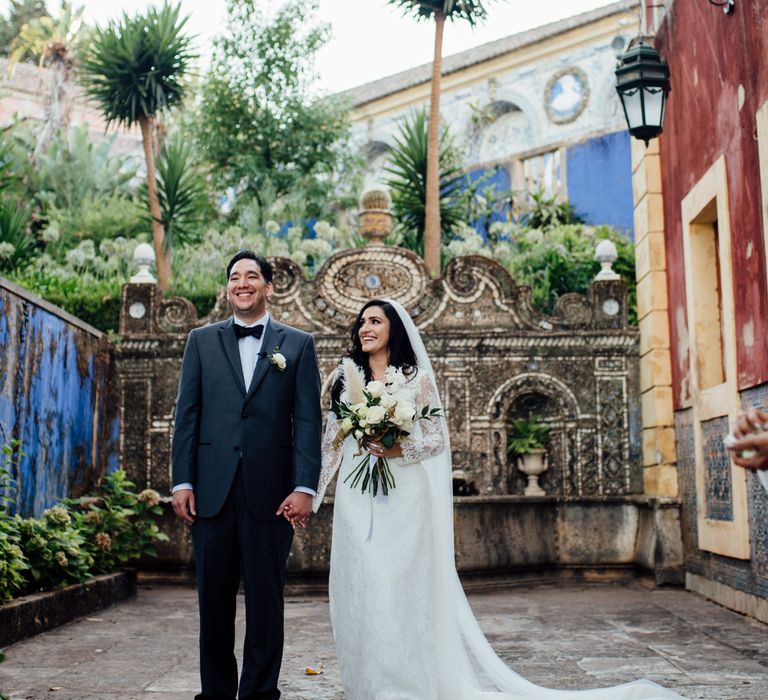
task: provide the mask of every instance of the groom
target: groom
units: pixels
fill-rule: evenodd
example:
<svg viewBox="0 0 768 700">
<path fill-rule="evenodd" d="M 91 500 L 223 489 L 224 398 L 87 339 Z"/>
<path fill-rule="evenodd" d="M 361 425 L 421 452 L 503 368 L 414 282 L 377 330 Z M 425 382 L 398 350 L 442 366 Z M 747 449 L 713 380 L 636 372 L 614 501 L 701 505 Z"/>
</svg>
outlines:
<svg viewBox="0 0 768 700">
<path fill-rule="evenodd" d="M 321 415 L 319 370 L 312 335 L 273 321 L 265 308 L 272 291 L 272 271 L 269 262 L 249 250 L 235 254 L 228 266 L 227 298 L 233 309 L 234 319 L 192 330 L 188 338 L 181 369 L 172 447 L 173 505 L 176 514 L 192 525 L 200 617 L 200 666 L 202 693 L 195 700 L 275 700 L 281 696 L 277 686 L 283 648 L 283 591 L 287 560 L 294 529 L 309 517 L 320 470 Z M 236 597 L 242 576 L 245 591 L 246 629 L 238 696 L 237 664 L 234 654 Z"/>
</svg>

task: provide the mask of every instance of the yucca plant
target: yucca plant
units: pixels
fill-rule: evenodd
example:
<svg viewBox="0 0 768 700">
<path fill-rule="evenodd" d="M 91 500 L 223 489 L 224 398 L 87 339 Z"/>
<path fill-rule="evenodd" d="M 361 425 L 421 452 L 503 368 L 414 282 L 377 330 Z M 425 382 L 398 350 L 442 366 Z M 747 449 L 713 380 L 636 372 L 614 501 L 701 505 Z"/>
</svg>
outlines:
<svg viewBox="0 0 768 700">
<path fill-rule="evenodd" d="M 425 249 L 425 223 L 427 216 L 428 125 L 426 112 L 422 110 L 412 114 L 401 123 L 394 139 L 394 145 L 389 155 L 390 165 L 384 169 L 390 176 L 385 183 L 392 190 L 393 208 L 396 220 L 406 231 L 401 245 L 423 256 Z M 453 227 L 463 219 L 464 208 L 458 198 L 466 177 L 459 166 L 459 155 L 452 138 L 447 130 L 443 130 L 440 138 L 439 169 L 440 195 L 439 199 L 441 238 L 448 240 Z"/>
<path fill-rule="evenodd" d="M 0 201 L 0 271 L 7 272 L 16 268 L 31 255 L 34 247 L 34 238 L 28 229 L 28 214 L 26 210 L 10 201 Z"/>
<path fill-rule="evenodd" d="M 198 232 L 197 227 L 206 219 L 206 215 L 213 212 L 207 190 L 205 176 L 195 161 L 194 147 L 191 141 L 187 141 L 178 133 L 164 143 L 157 162 L 157 180 L 162 220 L 168 244 L 187 244 L 195 242 Z"/>
<path fill-rule="evenodd" d="M 432 67 L 426 186 L 426 211 L 424 237 L 425 241 L 424 257 L 427 267 L 433 276 L 438 276 L 440 272 L 441 225 L 440 220 L 440 192 L 441 188 L 439 156 L 440 144 L 439 126 L 440 118 L 439 106 L 442 63 L 442 43 L 445 20 L 463 20 L 473 26 L 487 16 L 485 5 L 489 0 L 388 0 L 389 4 L 401 7 L 404 13 L 415 16 L 417 20 L 435 20 L 434 58 Z"/>
<path fill-rule="evenodd" d="M 165 291 L 171 280 L 170 247 L 165 234 L 155 171 L 155 154 L 153 148 L 153 132 L 157 117 L 163 111 L 181 104 L 188 91 L 187 75 L 195 56 L 191 49 L 191 37 L 181 33 L 189 17 L 180 17 L 181 6 L 165 4 L 159 9 L 152 7 L 131 17 L 124 13 L 122 18 L 94 31 L 91 43 L 81 62 L 81 79 L 87 93 L 99 106 L 108 124 L 115 123 L 129 127 L 138 123 L 141 130 L 147 169 L 147 189 L 152 226 L 152 239 L 157 258 L 158 284 Z"/>
</svg>

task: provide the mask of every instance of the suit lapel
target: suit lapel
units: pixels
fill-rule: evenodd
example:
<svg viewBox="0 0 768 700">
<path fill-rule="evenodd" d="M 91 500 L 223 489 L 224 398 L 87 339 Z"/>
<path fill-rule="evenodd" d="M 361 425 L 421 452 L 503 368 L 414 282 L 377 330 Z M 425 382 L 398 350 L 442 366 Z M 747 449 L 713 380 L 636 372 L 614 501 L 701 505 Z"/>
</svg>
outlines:
<svg viewBox="0 0 768 700">
<path fill-rule="evenodd" d="M 246 394 L 245 385 L 238 346 L 238 341 L 232 328 L 234 321 L 231 319 L 220 326 L 218 330 L 220 339 L 225 355 L 241 392 L 244 396 Z"/>
<path fill-rule="evenodd" d="M 275 349 L 281 345 L 284 335 L 284 331 L 282 327 L 274 323 L 270 317 L 266 326 L 261 348 L 261 352 L 255 368 L 248 392 L 245 399 L 246 402 L 250 400 L 259 386 L 270 366 L 270 361 L 269 356 L 273 353 Z"/>
</svg>

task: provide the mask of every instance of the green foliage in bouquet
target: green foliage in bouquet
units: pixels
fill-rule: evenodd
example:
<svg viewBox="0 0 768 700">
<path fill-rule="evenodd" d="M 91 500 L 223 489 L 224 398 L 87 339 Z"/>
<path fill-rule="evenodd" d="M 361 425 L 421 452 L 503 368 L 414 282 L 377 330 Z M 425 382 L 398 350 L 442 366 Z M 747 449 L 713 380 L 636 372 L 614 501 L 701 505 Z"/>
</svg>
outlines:
<svg viewBox="0 0 768 700">
<path fill-rule="evenodd" d="M 520 418 L 512 421 L 509 433 L 509 438 L 507 446 L 507 452 L 516 455 L 524 455 L 530 453 L 532 450 L 545 448 L 549 440 L 550 428 L 535 418 Z"/>
</svg>

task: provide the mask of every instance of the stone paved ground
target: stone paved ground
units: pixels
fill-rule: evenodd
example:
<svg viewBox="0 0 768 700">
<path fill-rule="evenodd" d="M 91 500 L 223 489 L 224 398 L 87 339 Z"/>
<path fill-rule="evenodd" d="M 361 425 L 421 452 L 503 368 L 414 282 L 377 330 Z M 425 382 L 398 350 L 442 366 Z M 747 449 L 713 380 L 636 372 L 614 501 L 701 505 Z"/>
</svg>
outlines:
<svg viewBox="0 0 768 700">
<path fill-rule="evenodd" d="M 534 682 L 553 687 L 582 688 L 616 684 L 643 676 L 674 688 L 687 699 L 764 700 L 768 697 L 768 627 L 680 590 L 649 591 L 637 585 L 617 586 L 581 586 L 543 586 L 472 595 L 470 601 L 493 646 L 512 667 Z M 7 661 L 0 666 L 0 689 L 15 700 L 190 700 L 197 690 L 195 592 L 189 588 L 140 589 L 137 598 L 6 649 Z M 286 700 L 343 700 L 325 599 L 291 598 L 286 605 L 287 646 L 281 679 Z M 306 666 L 321 667 L 326 671 L 320 676 L 305 676 Z"/>
</svg>

